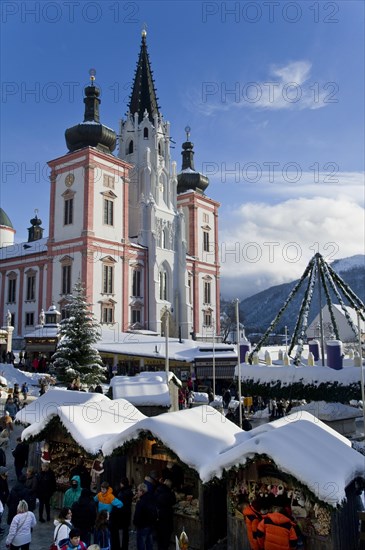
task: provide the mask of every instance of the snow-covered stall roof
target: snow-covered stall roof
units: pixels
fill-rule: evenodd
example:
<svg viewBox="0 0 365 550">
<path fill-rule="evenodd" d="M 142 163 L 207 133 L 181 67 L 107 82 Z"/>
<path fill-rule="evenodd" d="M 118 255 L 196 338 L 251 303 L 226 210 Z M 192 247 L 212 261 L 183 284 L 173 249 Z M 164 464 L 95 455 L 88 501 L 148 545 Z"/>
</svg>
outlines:
<svg viewBox="0 0 365 550">
<path fill-rule="evenodd" d="M 365 467 L 365 457 L 351 447 L 351 443 L 345 438 L 327 426 L 308 412 L 301 412 L 258 427 L 246 433 L 246 438 L 231 448 L 212 457 L 200 471 L 200 476 L 203 482 L 207 482 L 215 476 L 220 478 L 225 470 L 245 464 L 248 459 L 252 459 L 256 454 L 269 456 L 277 465 L 280 471 L 289 474 L 305 485 L 322 501 L 334 506 L 338 505 L 346 498 L 345 489 L 356 477 L 364 477 Z"/>
<path fill-rule="evenodd" d="M 298 382 L 317 385 L 328 382 L 336 382 L 346 386 L 360 381 L 361 371 L 360 367 L 346 366 L 341 370 L 337 370 L 324 366 L 298 366 L 292 365 L 286 366 L 274 364 L 270 366 L 260 365 L 251 365 L 243 362 L 240 366 L 242 380 L 252 379 L 257 382 L 266 383 L 275 382 L 280 380 L 282 384 L 292 384 Z"/>
<path fill-rule="evenodd" d="M 135 376 L 114 376 L 109 383 L 113 391 L 113 398 L 123 398 L 127 400 L 135 406 L 157 406 L 168 407 L 171 405 L 171 401 L 168 384 L 166 382 L 166 374 L 164 371 L 150 372 L 145 371 Z M 178 386 L 182 386 L 181 382 L 173 373 L 168 372 L 168 381 L 172 381 Z"/>
<path fill-rule="evenodd" d="M 16 416 L 16 421 L 29 426 L 23 430 L 22 435 L 23 440 L 39 435 L 53 417 L 58 417 L 75 441 L 90 454 L 95 454 L 99 452 L 104 442 L 113 436 L 122 432 L 139 421 L 144 419 L 145 415 L 140 412 L 130 403 L 122 399 L 113 401 L 102 394 L 55 389 L 50 390 L 18 412 Z"/>
<path fill-rule="evenodd" d="M 149 357 L 159 360 L 163 363 L 165 359 L 166 347 L 165 337 L 135 333 L 124 333 L 112 328 L 102 328 L 102 339 L 97 343 L 97 348 L 100 352 L 136 356 Z M 188 339 L 169 338 L 168 351 L 170 360 L 186 362 L 192 362 L 197 359 L 201 359 L 212 358 L 214 352 L 216 359 L 230 359 L 235 360 L 237 357 L 237 352 L 235 346 L 224 344 L 216 344 L 213 352 L 212 345 Z"/>
<path fill-rule="evenodd" d="M 2 363 L 0 366 L 0 371 L 1 377 L 5 378 L 5 384 L 9 387 L 14 387 L 15 383 L 17 383 L 21 386 L 25 382 L 30 385 L 34 385 L 38 386 L 39 382 L 39 379 L 44 378 L 46 375 L 43 373 L 35 373 L 25 372 L 15 368 L 13 364 Z"/>
<path fill-rule="evenodd" d="M 363 416 L 362 411 L 358 408 L 340 403 L 328 403 L 324 401 L 314 401 L 309 403 L 292 408 L 291 412 L 296 413 L 302 411 L 306 411 L 323 421 L 331 421 L 349 419 Z"/>
<path fill-rule="evenodd" d="M 102 448 L 102 452 L 106 456 L 110 455 L 117 448 L 134 439 L 138 439 L 142 433 L 148 431 L 177 455 L 181 461 L 196 471 L 200 474 L 201 469 L 214 456 L 237 443 L 239 435 L 245 436 L 245 432 L 228 420 L 216 410 L 209 406 L 200 406 L 195 408 L 166 413 L 142 420 L 128 429 L 105 442 Z"/>
</svg>

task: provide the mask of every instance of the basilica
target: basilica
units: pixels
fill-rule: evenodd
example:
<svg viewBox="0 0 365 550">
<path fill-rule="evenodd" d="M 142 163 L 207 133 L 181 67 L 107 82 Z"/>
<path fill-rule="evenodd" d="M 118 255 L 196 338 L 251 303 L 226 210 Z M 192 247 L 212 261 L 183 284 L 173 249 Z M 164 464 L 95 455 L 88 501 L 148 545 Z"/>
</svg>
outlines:
<svg viewBox="0 0 365 550">
<path fill-rule="evenodd" d="M 170 152 L 170 127 L 163 117 L 158 104 L 147 46 L 146 31 L 142 31 L 141 45 L 126 118 L 121 121 L 117 132 L 101 123 L 99 91 L 92 73 L 90 83 L 85 89 L 83 122 L 65 130 L 66 152 L 50 161 L 50 210 L 48 236 L 44 235 L 41 221 L 36 214 L 30 221 L 28 242 L 16 243 L 15 230 L 5 211 L 0 208 L 0 311 L 3 317 L 0 324 L 12 326 L 14 343 L 19 343 L 40 324 L 40 316 L 51 307 L 59 311 L 61 319 L 67 315 L 66 304 L 75 283 L 81 279 L 97 320 L 103 325 L 113 325 L 119 332 L 142 331 L 164 334 L 168 315 L 170 336 L 201 340 L 219 333 L 219 318 L 218 203 L 207 196 L 208 178 L 195 170 L 193 144 L 190 140 L 190 128 L 186 127 L 186 140 L 182 147 L 182 165 L 180 171 Z"/>
</svg>

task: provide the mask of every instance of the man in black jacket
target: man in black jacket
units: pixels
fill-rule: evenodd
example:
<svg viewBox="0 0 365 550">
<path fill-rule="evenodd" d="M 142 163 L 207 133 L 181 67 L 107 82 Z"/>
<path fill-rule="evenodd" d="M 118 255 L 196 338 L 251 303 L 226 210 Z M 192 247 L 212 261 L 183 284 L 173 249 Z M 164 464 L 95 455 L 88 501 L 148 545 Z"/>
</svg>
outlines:
<svg viewBox="0 0 365 550">
<path fill-rule="evenodd" d="M 134 524 L 136 528 L 137 536 L 137 550 L 153 550 L 153 533 L 157 520 L 157 509 L 154 494 L 150 491 L 148 491 L 147 484 L 143 483 L 138 486 L 137 493 L 139 498 L 136 504 L 134 519 Z"/>
</svg>

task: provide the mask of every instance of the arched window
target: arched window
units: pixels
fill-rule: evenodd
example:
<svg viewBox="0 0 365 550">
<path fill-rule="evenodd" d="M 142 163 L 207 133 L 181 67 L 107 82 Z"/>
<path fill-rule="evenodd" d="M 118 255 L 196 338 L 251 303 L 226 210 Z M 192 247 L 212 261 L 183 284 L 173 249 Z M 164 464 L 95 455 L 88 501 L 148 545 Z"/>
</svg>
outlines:
<svg viewBox="0 0 365 550">
<path fill-rule="evenodd" d="M 158 153 L 161 157 L 162 155 L 162 151 L 161 142 L 159 142 L 158 145 Z"/>
<path fill-rule="evenodd" d="M 167 275 L 166 271 L 160 271 L 159 276 L 159 294 L 160 300 L 167 300 Z"/>
<path fill-rule="evenodd" d="M 132 154 L 134 150 L 134 146 L 133 141 L 132 139 L 129 143 L 127 150 L 127 154 Z"/>
<path fill-rule="evenodd" d="M 145 126 L 143 133 L 143 135 L 144 139 L 148 139 L 149 135 L 147 126 L 146 128 Z"/>
</svg>

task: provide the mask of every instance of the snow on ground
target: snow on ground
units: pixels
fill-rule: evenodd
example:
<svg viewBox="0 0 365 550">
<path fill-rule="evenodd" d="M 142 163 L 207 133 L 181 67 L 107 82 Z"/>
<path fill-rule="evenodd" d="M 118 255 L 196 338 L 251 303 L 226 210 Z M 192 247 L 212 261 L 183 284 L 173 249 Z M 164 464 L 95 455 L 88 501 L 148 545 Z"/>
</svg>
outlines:
<svg viewBox="0 0 365 550">
<path fill-rule="evenodd" d="M 302 411 L 306 411 L 323 421 L 331 421 L 343 419 L 354 418 L 363 416 L 362 412 L 357 408 L 339 403 L 328 403 L 324 401 L 313 401 L 313 402 L 292 408 L 291 413 L 299 413 Z"/>
<path fill-rule="evenodd" d="M 43 378 L 48 375 L 46 375 L 43 373 L 35 373 L 25 372 L 20 370 L 16 368 L 11 364 L 2 363 L 0 366 L 0 378 L 6 379 L 4 384 L 0 379 L 0 383 L 12 389 L 17 382 L 21 386 L 25 381 L 28 385 L 29 389 L 29 395 L 38 396 L 39 394 L 39 379 Z"/>
</svg>

